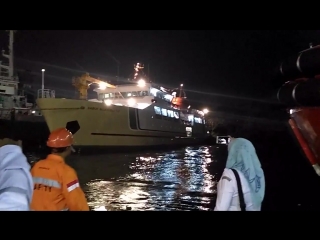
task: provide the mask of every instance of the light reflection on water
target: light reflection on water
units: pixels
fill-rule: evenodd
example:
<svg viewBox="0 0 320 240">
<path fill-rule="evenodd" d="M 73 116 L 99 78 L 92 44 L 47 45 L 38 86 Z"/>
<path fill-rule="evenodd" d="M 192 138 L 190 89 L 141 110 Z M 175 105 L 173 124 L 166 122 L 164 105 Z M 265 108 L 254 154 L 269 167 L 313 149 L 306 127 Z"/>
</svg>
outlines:
<svg viewBox="0 0 320 240">
<path fill-rule="evenodd" d="M 214 200 L 216 194 L 217 174 L 218 170 L 214 169 L 217 162 L 216 157 L 212 156 L 212 152 L 216 151 L 215 147 L 188 147 L 173 151 L 167 152 L 159 152 L 128 154 L 115 154 L 88 156 L 75 155 L 70 157 L 69 164 L 76 169 L 79 179 L 86 194 L 89 205 L 92 210 L 98 211 L 115 210 L 124 210 L 128 208 L 139 211 L 144 210 L 164 211 L 181 210 L 209 210 L 213 208 Z"/>
<path fill-rule="evenodd" d="M 156 153 L 136 155 L 134 160 L 126 167 L 129 172 L 111 180 L 92 180 L 87 183 L 86 192 L 90 206 L 97 210 L 122 210 L 129 206 L 133 210 L 209 210 L 208 206 L 212 200 L 215 190 L 216 181 L 215 176 L 211 175 L 208 170 L 208 165 L 213 161 L 208 147 L 193 148 L 187 147 L 185 149 L 168 153 Z"/>
</svg>

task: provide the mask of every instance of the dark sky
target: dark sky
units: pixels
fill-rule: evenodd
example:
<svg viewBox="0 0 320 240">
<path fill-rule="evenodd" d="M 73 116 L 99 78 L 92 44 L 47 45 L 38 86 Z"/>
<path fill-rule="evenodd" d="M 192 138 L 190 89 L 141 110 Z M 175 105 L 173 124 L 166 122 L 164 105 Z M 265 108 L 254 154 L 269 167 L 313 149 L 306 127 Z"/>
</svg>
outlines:
<svg viewBox="0 0 320 240">
<path fill-rule="evenodd" d="M 113 57 L 120 61 L 120 76 L 128 78 L 133 72 L 133 63 L 140 62 L 150 66 L 150 76 L 154 81 L 175 87 L 183 83 L 187 89 L 205 92 L 199 96 L 191 93 L 191 97 L 207 101 L 209 94 L 217 93 L 231 95 L 240 95 L 250 98 L 263 98 L 270 96 L 276 85 L 272 76 L 272 72 L 282 59 L 308 48 L 310 41 L 315 44 L 320 43 L 320 31 L 304 31 L 300 30 L 276 31 L 266 30 L 244 31 L 224 30 L 226 31 L 200 30 L 188 31 L 168 30 L 164 31 L 156 30 L 98 30 L 66 31 L 46 30 L 19 30 L 15 36 L 15 49 L 16 65 L 19 70 L 27 69 L 35 73 L 35 81 L 41 82 L 41 68 L 46 68 L 46 85 L 56 85 L 71 86 L 71 78 L 87 71 L 92 75 L 113 76 L 117 74 L 117 64 Z M 7 49 L 7 33 L 0 31 L 0 47 Z"/>
</svg>

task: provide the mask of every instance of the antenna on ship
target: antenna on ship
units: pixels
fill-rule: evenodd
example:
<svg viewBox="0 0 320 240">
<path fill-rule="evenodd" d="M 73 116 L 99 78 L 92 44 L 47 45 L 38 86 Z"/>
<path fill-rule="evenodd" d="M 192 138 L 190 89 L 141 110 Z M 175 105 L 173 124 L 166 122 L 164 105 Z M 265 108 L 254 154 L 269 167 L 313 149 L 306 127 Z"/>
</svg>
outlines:
<svg viewBox="0 0 320 240">
<path fill-rule="evenodd" d="M 144 65 L 140 63 L 136 63 L 138 64 L 134 64 L 134 69 L 135 71 L 133 80 L 137 80 L 137 79 L 139 75 L 141 70 L 144 69 Z"/>
<path fill-rule="evenodd" d="M 10 35 L 9 40 L 9 77 L 13 77 L 14 75 L 14 57 L 13 53 L 14 49 L 13 50 L 14 36 L 15 30 L 9 30 L 9 37 Z"/>
<path fill-rule="evenodd" d="M 182 93 L 183 84 L 180 84 L 180 87 L 179 96 L 181 99 Z"/>
<path fill-rule="evenodd" d="M 132 80 L 133 81 L 138 81 L 143 80 L 145 82 L 151 82 L 149 76 L 149 63 L 148 66 L 148 74 L 147 76 L 143 70 L 144 68 L 144 64 L 138 63 L 136 64 L 134 64 L 134 76 Z"/>
</svg>

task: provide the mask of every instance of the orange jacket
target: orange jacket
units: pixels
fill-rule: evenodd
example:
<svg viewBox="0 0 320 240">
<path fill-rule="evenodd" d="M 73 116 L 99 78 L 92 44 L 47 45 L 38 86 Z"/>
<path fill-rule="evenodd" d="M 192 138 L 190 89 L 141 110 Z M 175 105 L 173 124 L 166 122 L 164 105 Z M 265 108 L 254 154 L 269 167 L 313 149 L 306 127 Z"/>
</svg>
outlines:
<svg viewBox="0 0 320 240">
<path fill-rule="evenodd" d="M 79 185 L 77 175 L 74 169 L 65 163 L 64 159 L 58 155 L 50 154 L 47 158 L 36 163 L 33 167 L 31 171 L 34 183 L 34 189 L 33 198 L 31 204 L 31 209 L 37 211 L 61 211 L 65 210 L 74 211 L 88 211 L 89 209 L 87 201 L 83 192 Z"/>
</svg>

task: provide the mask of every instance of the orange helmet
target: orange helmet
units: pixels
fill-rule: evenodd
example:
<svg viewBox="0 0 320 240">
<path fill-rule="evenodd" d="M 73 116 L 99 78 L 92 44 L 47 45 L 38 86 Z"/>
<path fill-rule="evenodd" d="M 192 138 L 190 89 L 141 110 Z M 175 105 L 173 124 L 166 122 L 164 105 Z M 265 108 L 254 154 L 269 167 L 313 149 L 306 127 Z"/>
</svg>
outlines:
<svg viewBox="0 0 320 240">
<path fill-rule="evenodd" d="M 70 147 L 73 143 L 73 137 L 72 133 L 65 128 L 59 128 L 55 130 L 50 133 L 47 143 L 47 146 L 53 148 L 57 148 Z"/>
</svg>

